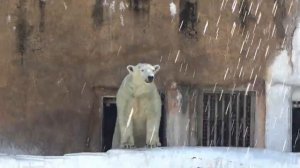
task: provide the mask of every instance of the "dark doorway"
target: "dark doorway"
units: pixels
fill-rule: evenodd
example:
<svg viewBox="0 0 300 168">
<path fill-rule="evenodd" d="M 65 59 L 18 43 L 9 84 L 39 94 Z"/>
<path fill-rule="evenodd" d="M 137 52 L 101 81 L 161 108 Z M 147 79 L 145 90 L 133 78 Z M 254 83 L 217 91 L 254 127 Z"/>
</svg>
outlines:
<svg viewBox="0 0 300 168">
<path fill-rule="evenodd" d="M 161 94 L 162 106 L 162 111 L 160 124 L 159 133 L 159 138 L 162 146 L 166 146 L 167 145 L 166 130 L 166 123 L 165 125 L 166 121 L 165 123 L 166 119 L 166 114 L 165 110 L 164 101 L 165 97 L 164 94 Z"/>
<path fill-rule="evenodd" d="M 115 97 L 104 97 L 103 100 L 103 113 L 102 132 L 102 143 L 101 152 L 105 152 L 112 148 L 112 144 L 114 131 L 116 122 L 117 114 L 117 110 Z M 162 101 L 162 112 L 160 124 L 159 133 L 160 143 L 161 141 L 162 146 L 166 146 L 167 142 L 166 141 L 166 128 L 165 124 L 166 116 L 164 105 L 164 95 L 161 95 Z"/>
<path fill-rule="evenodd" d="M 105 152 L 110 149 L 111 149 L 112 145 L 113 136 L 116 122 L 117 114 L 117 109 L 114 97 L 104 97 L 103 100 L 103 113 L 102 132 L 102 146 L 101 151 Z"/>
<path fill-rule="evenodd" d="M 300 103 L 298 100 L 297 102 L 293 102 L 292 117 L 292 152 L 300 152 Z"/>
</svg>

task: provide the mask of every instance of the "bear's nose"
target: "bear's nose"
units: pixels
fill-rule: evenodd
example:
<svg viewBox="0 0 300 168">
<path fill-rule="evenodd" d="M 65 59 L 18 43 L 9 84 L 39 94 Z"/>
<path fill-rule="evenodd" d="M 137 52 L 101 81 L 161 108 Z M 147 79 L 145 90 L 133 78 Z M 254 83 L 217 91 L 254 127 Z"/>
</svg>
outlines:
<svg viewBox="0 0 300 168">
<path fill-rule="evenodd" d="M 153 81 L 154 77 L 155 76 L 148 76 L 148 81 L 151 82 Z"/>
</svg>

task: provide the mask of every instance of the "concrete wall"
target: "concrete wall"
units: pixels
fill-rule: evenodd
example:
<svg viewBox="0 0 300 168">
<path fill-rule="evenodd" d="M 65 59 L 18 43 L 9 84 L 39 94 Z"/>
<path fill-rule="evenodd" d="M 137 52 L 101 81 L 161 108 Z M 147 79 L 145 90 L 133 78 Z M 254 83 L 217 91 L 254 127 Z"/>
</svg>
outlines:
<svg viewBox="0 0 300 168">
<path fill-rule="evenodd" d="M 116 89 L 127 72 L 126 65 L 140 62 L 159 63 L 162 68 L 156 81 L 160 90 L 165 90 L 169 81 L 175 81 L 180 84 L 195 85 L 203 87 L 217 86 L 230 88 L 234 86 L 243 85 L 255 80 L 263 80 L 266 63 L 266 57 L 272 60 L 271 55 L 275 48 L 279 48 L 284 38 L 281 22 L 285 12 L 291 17 L 295 10 L 293 5 L 289 11 L 291 0 L 286 0 L 284 5 L 279 7 L 274 17 L 272 13 L 273 1 L 263 1 L 257 0 L 249 1 L 249 11 L 244 22 L 239 13 L 239 1 L 234 11 L 234 1 L 220 1 L 202 0 L 198 2 L 197 24 L 194 29 L 198 32 L 196 38 L 190 39 L 179 31 L 179 14 L 172 18 L 169 9 L 169 1 L 151 0 L 149 13 L 137 12 L 129 8 L 123 11 L 119 10 L 120 1 L 115 1 L 115 12 L 110 7 L 113 1 L 107 0 L 108 6 L 102 7 L 104 0 L 66 0 L 62 1 L 48 0 L 44 1 L 34 0 L 10 0 L 0 2 L 0 116 L 0 151 L 17 153 L 57 155 L 69 152 L 88 151 L 96 151 L 98 142 L 94 141 L 91 145 L 86 146 L 86 142 L 90 135 L 91 127 L 91 118 L 98 117 L 93 104 L 98 101 L 94 88 L 112 88 Z M 174 0 L 178 13 L 180 5 L 179 0 Z"/>
</svg>

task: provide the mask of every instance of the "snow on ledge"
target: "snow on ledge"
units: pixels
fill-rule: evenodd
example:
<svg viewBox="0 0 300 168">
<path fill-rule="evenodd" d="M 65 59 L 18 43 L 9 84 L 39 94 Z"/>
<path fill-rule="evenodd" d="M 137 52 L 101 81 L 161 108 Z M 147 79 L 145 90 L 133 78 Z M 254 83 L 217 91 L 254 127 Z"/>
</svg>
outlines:
<svg viewBox="0 0 300 168">
<path fill-rule="evenodd" d="M 240 148 L 196 147 L 178 147 L 176 148 L 159 148 L 148 150 L 144 149 L 128 150 L 111 150 L 106 153 L 87 153 L 69 154 L 62 156 L 40 156 L 18 155 L 10 155 L 0 154 L 0 168 L 103 168 L 117 167 L 128 168 L 152 167 L 156 168 L 161 167 L 166 168 L 170 167 L 174 168 L 178 167 L 223 168 L 300 168 L 300 155 L 289 153 L 284 153 L 260 149 Z"/>
</svg>

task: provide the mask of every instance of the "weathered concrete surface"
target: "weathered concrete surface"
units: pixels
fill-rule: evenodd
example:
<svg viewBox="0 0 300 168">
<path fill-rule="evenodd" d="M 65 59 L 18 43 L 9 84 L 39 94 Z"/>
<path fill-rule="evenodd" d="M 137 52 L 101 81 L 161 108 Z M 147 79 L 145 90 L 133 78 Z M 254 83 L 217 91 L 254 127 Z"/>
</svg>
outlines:
<svg viewBox="0 0 300 168">
<path fill-rule="evenodd" d="M 2 147 L 13 147 L 19 150 L 10 152 L 33 154 L 48 154 L 55 155 L 69 152 L 90 151 L 98 151 L 98 146 L 86 146 L 86 141 L 90 135 L 89 124 L 95 96 L 92 87 L 107 86 L 116 89 L 127 72 L 125 68 L 127 64 L 135 64 L 139 62 L 159 63 L 162 68 L 156 81 L 162 91 L 168 81 L 174 81 L 185 84 L 211 87 L 216 83 L 220 86 L 230 88 L 235 84 L 242 85 L 254 80 L 256 74 L 258 79 L 263 80 L 266 59 L 264 54 L 271 55 L 274 49 L 280 47 L 283 37 L 278 30 L 273 32 L 275 20 L 279 27 L 282 20 L 272 15 L 273 1 L 264 1 L 254 0 L 249 14 L 246 18 L 245 29 L 241 28 L 241 20 L 239 16 L 239 3 L 232 14 L 233 1 L 226 1 L 221 10 L 221 1 L 202 0 L 198 5 L 198 23 L 195 28 L 198 33 L 198 40 L 186 38 L 179 30 L 179 19 L 178 15 L 172 20 L 169 9 L 169 1 L 151 0 L 149 16 L 128 8 L 122 13 L 119 9 L 120 1 L 116 1 L 115 12 L 111 11 L 107 5 L 101 8 L 102 0 L 70 0 L 60 1 L 48 0 L 44 3 L 37 0 L 0 0 L 0 116 L 0 138 Z M 284 5 L 288 14 L 291 0 L 287 0 Z M 293 5 L 287 16 L 293 16 L 295 10 Z M 249 37 L 241 51 L 241 46 L 248 33 Z M 179 12 L 179 0 L 174 0 Z M 225 80 L 223 79 L 228 67 L 228 73 Z M 122 14 L 124 21 L 124 27 L 120 18 Z M 236 26 L 233 34 L 232 27 L 235 22 Z M 94 139 L 90 144 L 97 144 Z M 207 22 L 207 28 L 204 32 Z"/>
</svg>

